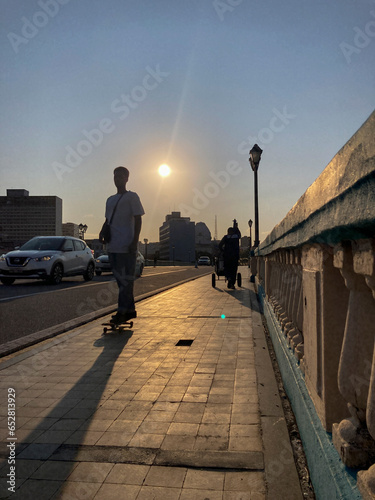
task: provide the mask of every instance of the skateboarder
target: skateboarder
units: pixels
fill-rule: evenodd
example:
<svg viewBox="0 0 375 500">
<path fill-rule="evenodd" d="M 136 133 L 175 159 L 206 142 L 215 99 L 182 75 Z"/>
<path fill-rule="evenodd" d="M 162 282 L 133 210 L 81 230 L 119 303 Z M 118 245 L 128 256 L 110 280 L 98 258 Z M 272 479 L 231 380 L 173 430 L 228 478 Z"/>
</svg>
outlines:
<svg viewBox="0 0 375 500">
<path fill-rule="evenodd" d="M 121 166 L 114 169 L 114 183 L 117 189 L 117 194 L 111 196 L 107 199 L 105 215 L 107 221 L 111 221 L 111 237 L 110 241 L 106 246 L 113 273 L 116 279 L 119 288 L 117 313 L 112 317 L 111 322 L 118 324 L 123 323 L 137 316 L 135 309 L 133 290 L 134 285 L 137 249 L 142 222 L 141 216 L 145 213 L 138 195 L 134 192 L 126 190 L 126 185 L 129 178 L 129 172 L 127 168 Z"/>
<path fill-rule="evenodd" d="M 224 261 L 224 274 L 227 280 L 227 287 L 230 289 L 235 289 L 235 285 L 238 265 L 239 255 L 239 243 L 241 236 L 241 234 L 238 228 L 237 220 L 233 220 L 233 227 L 229 227 L 226 234 L 219 243 L 219 248 L 221 252 L 222 250 Z"/>
</svg>

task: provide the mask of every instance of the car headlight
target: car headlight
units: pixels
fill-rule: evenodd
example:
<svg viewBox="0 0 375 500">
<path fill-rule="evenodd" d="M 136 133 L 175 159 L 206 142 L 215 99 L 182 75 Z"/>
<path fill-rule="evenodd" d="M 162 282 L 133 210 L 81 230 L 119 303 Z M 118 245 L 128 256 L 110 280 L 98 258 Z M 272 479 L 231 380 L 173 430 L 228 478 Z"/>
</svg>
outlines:
<svg viewBox="0 0 375 500">
<path fill-rule="evenodd" d="M 52 255 L 44 255 L 46 256 L 38 257 L 33 258 L 34 261 L 39 262 L 43 262 L 51 260 L 54 256 Z"/>
<path fill-rule="evenodd" d="M 0 261 L 6 261 L 5 255 L 1 255 L 0 257 Z"/>
</svg>

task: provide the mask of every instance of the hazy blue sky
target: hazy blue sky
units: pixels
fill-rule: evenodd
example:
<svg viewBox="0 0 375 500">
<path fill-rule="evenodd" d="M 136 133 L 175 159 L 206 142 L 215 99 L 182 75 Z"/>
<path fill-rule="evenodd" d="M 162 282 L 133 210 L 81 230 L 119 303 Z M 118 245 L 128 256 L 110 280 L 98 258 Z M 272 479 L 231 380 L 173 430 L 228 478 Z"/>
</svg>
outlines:
<svg viewBox="0 0 375 500">
<path fill-rule="evenodd" d="M 260 234 L 262 240 L 286 214 L 339 150 L 368 117 L 375 107 L 375 0 L 101 0 L 3 0 L 1 7 L 1 150 L 0 195 L 6 195 L 6 188 L 25 188 L 33 195 L 57 195 L 63 199 L 63 221 L 88 224 L 87 237 L 96 237 L 103 221 L 105 200 L 114 190 L 112 171 L 118 165 L 126 165 L 131 173 L 128 188 L 139 193 L 146 212 L 141 238 L 158 241 L 158 229 L 170 211 L 179 210 L 196 222 L 204 221 L 214 235 L 215 214 L 218 220 L 218 237 L 222 237 L 233 218 L 237 218 L 243 234 L 248 234 L 247 220 L 253 218 L 253 175 L 248 162 L 248 151 L 256 141 L 264 150 L 259 170 Z M 163 180 L 157 173 L 158 165 L 170 164 L 173 173 Z"/>
</svg>

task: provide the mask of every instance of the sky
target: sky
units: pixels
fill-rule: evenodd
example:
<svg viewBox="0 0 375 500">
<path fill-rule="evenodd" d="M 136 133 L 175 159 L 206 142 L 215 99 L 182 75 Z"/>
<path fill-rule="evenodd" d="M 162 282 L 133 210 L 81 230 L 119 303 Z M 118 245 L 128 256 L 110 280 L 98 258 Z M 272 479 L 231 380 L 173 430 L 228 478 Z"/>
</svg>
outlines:
<svg viewBox="0 0 375 500">
<path fill-rule="evenodd" d="M 0 196 L 6 195 L 6 189 L 27 189 L 31 195 L 55 195 L 63 199 L 63 222 L 83 223 L 88 226 L 86 238 L 96 238 L 103 222 L 106 198 L 115 193 L 112 169 L 123 164 L 131 171 L 127 188 L 138 193 L 145 210 L 140 240 L 158 241 L 159 229 L 168 213 L 175 210 L 197 222 L 206 222 L 214 238 L 216 217 L 218 238 L 222 237 L 235 217 L 244 236 L 249 234 L 248 219 L 254 220 L 254 176 L 249 164 L 249 151 L 256 142 L 263 150 L 258 174 L 260 240 L 264 239 L 283 218 L 375 108 L 375 0 L 92 0 L 3 0 L 0 24 L 1 87 Z M 170 176 L 162 178 L 157 172 L 162 163 L 171 167 Z"/>
</svg>

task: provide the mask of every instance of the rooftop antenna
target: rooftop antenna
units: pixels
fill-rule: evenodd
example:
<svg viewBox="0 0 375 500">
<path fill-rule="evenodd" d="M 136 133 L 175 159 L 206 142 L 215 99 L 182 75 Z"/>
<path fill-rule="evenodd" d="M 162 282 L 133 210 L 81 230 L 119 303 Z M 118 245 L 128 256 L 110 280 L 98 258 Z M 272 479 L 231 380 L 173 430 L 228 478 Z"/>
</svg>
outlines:
<svg viewBox="0 0 375 500">
<path fill-rule="evenodd" d="M 214 240 L 217 240 L 218 235 L 217 232 L 217 215 L 215 215 L 215 229 L 214 236 Z"/>
</svg>

